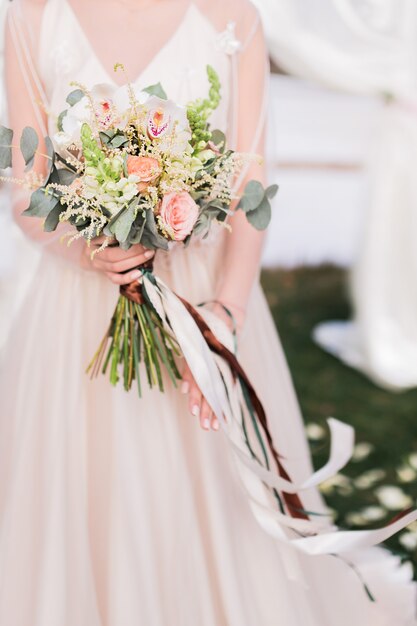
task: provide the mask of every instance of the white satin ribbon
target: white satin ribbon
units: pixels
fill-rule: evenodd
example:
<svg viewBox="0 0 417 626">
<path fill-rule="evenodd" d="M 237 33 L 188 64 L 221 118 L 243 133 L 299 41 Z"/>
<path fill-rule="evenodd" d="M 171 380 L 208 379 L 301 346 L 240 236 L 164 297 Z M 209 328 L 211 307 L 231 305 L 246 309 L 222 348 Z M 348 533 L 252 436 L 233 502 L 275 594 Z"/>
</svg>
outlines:
<svg viewBox="0 0 417 626">
<path fill-rule="evenodd" d="M 197 325 L 183 304 L 167 286 L 157 277 L 155 286 L 145 275 L 143 281 L 148 296 L 165 323 L 169 323 L 190 369 L 202 393 L 218 418 L 235 454 L 240 476 L 248 494 L 252 511 L 263 529 L 283 544 L 305 554 L 313 555 L 340 554 L 366 548 L 383 542 L 417 519 L 417 510 L 384 527 L 374 530 L 346 531 L 339 530 L 327 520 L 300 520 L 282 514 L 273 507 L 270 495 L 265 485 L 287 493 L 293 493 L 313 488 L 339 471 L 351 458 L 354 442 L 354 432 L 351 427 L 332 418 L 328 420 L 331 436 L 331 449 L 328 462 L 300 484 L 291 483 L 257 463 L 250 455 L 243 437 L 238 389 L 225 363 L 211 352 Z M 287 551 L 286 562 L 291 579 L 302 579 L 302 574 L 295 558 Z M 230 333 L 226 336 L 226 326 L 220 323 L 219 339 L 230 346 L 233 342 Z M 218 320 L 214 325 L 217 331 L 219 327 Z"/>
</svg>

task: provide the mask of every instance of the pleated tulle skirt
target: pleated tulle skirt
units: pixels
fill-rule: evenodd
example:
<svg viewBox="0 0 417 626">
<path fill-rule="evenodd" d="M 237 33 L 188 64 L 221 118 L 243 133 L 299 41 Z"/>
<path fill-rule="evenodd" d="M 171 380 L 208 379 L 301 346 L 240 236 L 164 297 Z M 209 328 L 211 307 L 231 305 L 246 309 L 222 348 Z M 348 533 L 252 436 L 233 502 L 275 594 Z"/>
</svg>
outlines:
<svg viewBox="0 0 417 626">
<path fill-rule="evenodd" d="M 228 444 L 222 433 L 204 433 L 187 409 L 186 398 L 168 384 L 165 394 L 144 388 L 143 398 L 110 385 L 104 376 L 90 382 L 84 370 L 107 327 L 118 292 L 104 277 L 81 270 L 45 252 L 8 340 L 2 359 L 0 390 L 0 622 L 4 626 L 355 626 L 404 626 L 414 623 L 414 591 L 408 567 L 398 568 L 397 559 L 378 549 L 354 556 L 378 602 L 371 604 L 355 572 L 335 557 L 298 557 L 264 533 L 253 517 L 236 472 Z M 295 479 L 306 477 L 311 468 L 301 420 L 289 373 L 264 296 L 257 284 L 252 295 L 246 328 L 241 339 L 240 358 L 266 407 L 277 446 Z M 222 258 L 221 248 L 202 245 L 157 258 L 156 271 L 167 284 L 195 304 L 213 298 Z M 324 507 L 316 491 L 303 498 L 309 507 Z M 292 580 L 289 563 L 297 563 L 297 580 Z"/>
</svg>

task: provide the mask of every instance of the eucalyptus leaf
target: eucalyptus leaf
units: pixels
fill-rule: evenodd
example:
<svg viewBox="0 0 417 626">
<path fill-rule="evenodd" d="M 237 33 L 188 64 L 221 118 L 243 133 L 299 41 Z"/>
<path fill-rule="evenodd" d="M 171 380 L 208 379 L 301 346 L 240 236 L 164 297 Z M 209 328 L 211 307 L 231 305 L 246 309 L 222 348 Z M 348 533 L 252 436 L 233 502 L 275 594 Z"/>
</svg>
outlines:
<svg viewBox="0 0 417 626">
<path fill-rule="evenodd" d="M 128 240 L 131 245 L 141 243 L 142 238 L 146 222 L 147 221 L 140 216 L 142 220 L 138 228 L 136 223 L 134 225 L 135 228 L 132 228 Z M 137 222 L 139 216 L 138 215 L 135 221 L 136 222 Z"/>
<path fill-rule="evenodd" d="M 13 138 L 13 131 L 5 126 L 0 126 L 0 169 L 5 169 L 12 166 L 12 148 L 11 146 Z"/>
<path fill-rule="evenodd" d="M 128 140 L 125 135 L 121 134 L 119 134 L 109 141 L 109 144 L 111 147 L 116 149 L 119 148 L 128 142 Z"/>
<path fill-rule="evenodd" d="M 100 139 L 102 143 L 103 144 L 107 146 L 114 137 L 116 135 L 116 131 L 110 130 L 106 131 L 100 131 L 99 134 Z"/>
<path fill-rule="evenodd" d="M 38 136 L 36 132 L 33 128 L 29 127 L 25 127 L 23 130 L 20 141 L 20 147 L 26 166 L 26 170 L 32 169 L 34 162 L 35 155 L 39 144 L 39 140 Z"/>
<path fill-rule="evenodd" d="M 155 217 L 152 211 L 148 209 L 146 212 L 146 221 L 144 230 L 141 242 L 144 247 L 152 249 L 161 249 L 168 250 L 168 243 L 166 239 L 158 233 L 157 226 L 155 221 Z"/>
<path fill-rule="evenodd" d="M 48 181 L 54 167 L 55 161 L 55 152 L 54 147 L 52 141 L 48 135 L 45 139 L 46 153 L 49 158 L 47 160 L 47 166 L 46 181 Z"/>
<path fill-rule="evenodd" d="M 55 183 L 61 185 L 69 186 L 74 180 L 77 176 L 77 173 L 72 171 L 65 168 L 61 168 L 59 169 L 54 166 L 48 181 L 50 183 Z"/>
<path fill-rule="evenodd" d="M 204 206 L 202 210 L 204 211 L 208 209 L 215 208 L 221 211 L 228 213 L 229 211 L 228 207 L 220 200 L 218 199 L 212 199 L 208 204 Z"/>
<path fill-rule="evenodd" d="M 44 223 L 44 232 L 50 232 L 55 231 L 59 223 L 59 217 L 61 213 L 65 210 L 63 206 L 58 202 L 55 207 L 51 210 L 46 219 Z"/>
<path fill-rule="evenodd" d="M 111 237 L 114 236 L 116 227 L 117 221 L 127 210 L 127 208 L 123 207 L 118 213 L 111 218 L 105 227 L 103 231 L 103 232 L 107 237 Z"/>
<path fill-rule="evenodd" d="M 217 129 L 212 131 L 212 135 L 211 142 L 216 146 L 217 146 L 221 153 L 223 153 L 225 149 L 226 145 L 226 138 L 225 134 L 221 131 Z"/>
<path fill-rule="evenodd" d="M 265 194 L 268 199 L 271 200 L 277 195 L 279 188 L 280 187 L 276 184 L 270 186 L 265 190 Z"/>
<path fill-rule="evenodd" d="M 67 96 L 66 101 L 71 107 L 78 103 L 84 96 L 84 92 L 80 89 L 75 89 L 77 90 L 74 90 Z"/>
<path fill-rule="evenodd" d="M 137 211 L 138 200 L 137 199 L 128 206 L 126 211 L 116 220 L 115 226 L 114 233 L 117 240 L 120 244 L 125 243 L 127 240 L 133 223 L 136 217 Z"/>
<path fill-rule="evenodd" d="M 31 198 L 29 207 L 21 215 L 28 216 L 32 216 L 37 217 L 46 218 L 49 214 L 55 207 L 58 202 L 57 198 L 50 193 L 46 192 L 44 188 L 40 188 L 33 192 Z"/>
<path fill-rule="evenodd" d="M 57 123 L 57 127 L 59 132 L 63 132 L 63 121 L 66 116 L 68 112 L 68 110 L 66 109 L 60 113 L 58 117 Z"/>
<path fill-rule="evenodd" d="M 269 201 L 265 196 L 262 202 L 255 210 L 247 212 L 246 215 L 247 219 L 251 225 L 255 228 L 260 231 L 265 230 L 268 226 L 271 220 L 271 205 Z"/>
<path fill-rule="evenodd" d="M 263 186 L 259 181 L 251 180 L 246 186 L 242 197 L 239 203 L 238 208 L 242 209 L 245 212 L 253 211 L 258 208 L 263 201 L 265 197 L 265 190 Z"/>
<path fill-rule="evenodd" d="M 69 186 L 76 179 L 78 175 L 75 172 L 62 168 L 57 170 L 59 179 L 59 183 L 62 185 Z"/>
<path fill-rule="evenodd" d="M 147 93 L 153 96 L 156 96 L 164 100 L 168 99 L 167 95 L 162 86 L 160 82 L 156 84 L 152 85 L 144 89 L 143 88 L 143 92 Z"/>
</svg>

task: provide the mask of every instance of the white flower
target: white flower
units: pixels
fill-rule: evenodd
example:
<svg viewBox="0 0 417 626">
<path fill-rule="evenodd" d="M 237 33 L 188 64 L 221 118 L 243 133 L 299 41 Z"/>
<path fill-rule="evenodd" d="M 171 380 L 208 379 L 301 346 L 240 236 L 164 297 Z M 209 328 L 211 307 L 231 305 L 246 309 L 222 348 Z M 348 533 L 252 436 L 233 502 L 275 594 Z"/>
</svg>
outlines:
<svg viewBox="0 0 417 626">
<path fill-rule="evenodd" d="M 356 445 L 352 457 L 352 461 L 359 462 L 367 458 L 372 451 L 374 450 L 374 446 L 372 444 L 365 442 L 361 442 Z"/>
<path fill-rule="evenodd" d="M 58 150 L 64 148 L 68 147 L 72 142 L 72 136 L 65 132 L 59 132 L 54 135 L 54 143 L 55 145 Z"/>
<path fill-rule="evenodd" d="M 382 519 L 386 516 L 386 511 L 382 507 L 376 506 L 370 506 L 362 509 L 361 514 L 365 520 L 370 522 L 374 521 L 378 521 Z"/>
<path fill-rule="evenodd" d="M 63 134 L 68 140 L 67 146 L 71 144 L 80 144 L 80 135 L 82 126 L 85 122 L 91 124 L 92 114 L 88 99 L 87 97 L 82 97 L 81 100 L 71 107 L 63 118 L 62 123 Z M 58 145 L 57 141 L 59 133 L 54 136 L 54 142 Z"/>
<path fill-rule="evenodd" d="M 399 541 L 404 548 L 410 551 L 416 550 L 417 546 L 417 533 L 413 532 L 411 532 L 407 530 L 400 535 L 399 540 Z"/>
<path fill-rule="evenodd" d="M 385 477 L 386 473 L 383 469 L 373 469 L 365 472 L 355 479 L 354 482 L 355 487 L 362 490 L 371 488 Z"/>
<path fill-rule="evenodd" d="M 91 99 L 85 95 L 76 104 L 69 108 L 62 120 L 63 133 L 58 133 L 53 137 L 57 146 L 66 147 L 72 144 L 79 145 L 82 125 L 87 122 L 90 126 L 97 124 L 104 129 L 110 126 L 124 130 L 128 121 L 128 113 L 131 109 L 130 88 L 138 104 L 144 104 L 149 98 L 148 94 L 141 91 L 137 87 L 125 85 L 121 87 L 108 84 L 98 84 L 93 87 L 89 93 Z"/>
<path fill-rule="evenodd" d="M 413 482 L 417 478 L 417 474 L 416 470 L 411 467 L 405 465 L 398 468 L 397 469 L 397 474 L 400 481 L 404 483 L 408 483 Z"/>
<path fill-rule="evenodd" d="M 383 506 L 389 510 L 399 510 L 408 508 L 412 505 L 412 501 L 411 497 L 406 494 L 399 487 L 386 485 L 388 486 L 379 487 L 376 491 L 376 495 L 379 501 Z"/>
<path fill-rule="evenodd" d="M 188 150 L 191 139 L 191 132 L 188 120 L 186 109 L 168 100 L 164 100 L 156 96 L 151 96 L 146 102 L 144 106 L 147 111 L 147 133 L 152 140 L 157 141 L 161 150 L 169 152 L 173 154 L 180 154 Z"/>
<path fill-rule="evenodd" d="M 311 422 L 306 425 L 306 433 L 309 440 L 316 441 L 320 440 L 324 438 L 325 438 L 326 432 L 324 428 L 320 425 L 316 423 L 312 422 Z"/>
<path fill-rule="evenodd" d="M 346 522 L 350 525 L 358 526 L 362 526 L 366 524 L 366 520 L 361 513 L 357 512 L 352 512 L 347 514 L 345 518 Z"/>
</svg>

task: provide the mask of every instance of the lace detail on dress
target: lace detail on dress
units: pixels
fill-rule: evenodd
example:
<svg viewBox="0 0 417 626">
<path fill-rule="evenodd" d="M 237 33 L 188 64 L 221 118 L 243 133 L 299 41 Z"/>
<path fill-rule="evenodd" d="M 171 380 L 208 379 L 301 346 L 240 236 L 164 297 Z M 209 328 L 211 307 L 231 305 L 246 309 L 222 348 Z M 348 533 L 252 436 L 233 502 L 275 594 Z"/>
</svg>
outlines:
<svg viewBox="0 0 417 626">
<path fill-rule="evenodd" d="M 218 49 L 222 51 L 229 56 L 233 56 L 241 50 L 242 46 L 241 42 L 237 39 L 236 34 L 236 22 L 229 22 L 226 29 L 218 35 L 216 43 Z"/>
</svg>

